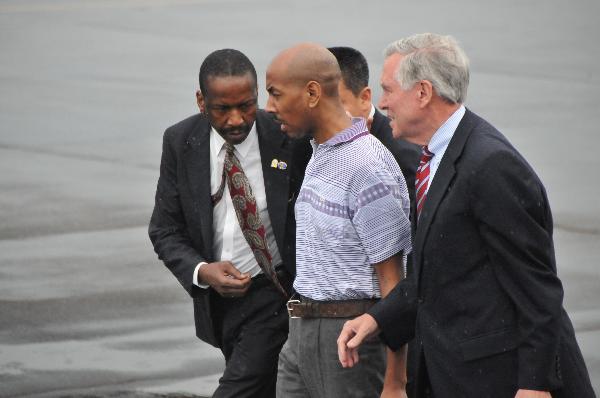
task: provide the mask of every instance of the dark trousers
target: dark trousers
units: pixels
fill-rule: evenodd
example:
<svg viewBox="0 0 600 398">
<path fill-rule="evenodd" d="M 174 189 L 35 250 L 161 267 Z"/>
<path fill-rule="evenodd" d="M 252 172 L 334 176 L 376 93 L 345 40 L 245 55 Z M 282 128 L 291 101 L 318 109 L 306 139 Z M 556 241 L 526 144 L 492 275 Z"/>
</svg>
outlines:
<svg viewBox="0 0 600 398">
<path fill-rule="evenodd" d="M 275 398 L 278 356 L 288 334 L 288 317 L 283 296 L 266 277 L 260 276 L 254 279 L 246 295 L 240 298 L 224 298 L 215 293 L 212 301 L 215 327 L 217 335 L 221 337 L 221 349 L 226 359 L 226 368 L 219 381 L 219 385 L 213 396 L 217 398 L 263 398 Z"/>
</svg>

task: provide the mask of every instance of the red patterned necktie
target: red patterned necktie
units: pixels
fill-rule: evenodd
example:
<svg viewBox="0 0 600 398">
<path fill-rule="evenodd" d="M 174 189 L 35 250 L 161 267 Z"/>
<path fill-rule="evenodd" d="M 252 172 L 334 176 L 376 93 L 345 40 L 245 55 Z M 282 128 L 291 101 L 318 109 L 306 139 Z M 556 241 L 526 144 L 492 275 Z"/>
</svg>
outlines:
<svg viewBox="0 0 600 398">
<path fill-rule="evenodd" d="M 416 189 L 417 211 L 417 219 L 419 218 L 422 209 L 426 198 L 426 192 L 429 184 L 430 166 L 430 162 L 433 155 L 425 145 L 422 149 L 422 154 L 419 166 L 416 172 L 416 176 L 415 185 Z"/>
<path fill-rule="evenodd" d="M 253 253 L 258 264 L 267 277 L 273 282 L 278 290 L 287 298 L 288 294 L 279 281 L 273 265 L 266 238 L 266 231 L 264 226 L 260 219 L 257 204 L 248 179 L 244 172 L 238 159 L 234 153 L 234 146 L 226 142 L 224 145 L 226 152 L 221 183 L 217 192 L 212 197 L 213 207 L 222 197 L 226 180 L 240 227 L 245 238 Z"/>
</svg>

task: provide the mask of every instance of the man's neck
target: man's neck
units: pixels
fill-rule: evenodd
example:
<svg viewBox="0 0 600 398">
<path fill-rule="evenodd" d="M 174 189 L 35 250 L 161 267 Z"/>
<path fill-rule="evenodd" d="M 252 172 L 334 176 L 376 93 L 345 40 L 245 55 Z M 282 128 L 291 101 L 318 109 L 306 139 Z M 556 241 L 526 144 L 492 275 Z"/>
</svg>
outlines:
<svg viewBox="0 0 600 398">
<path fill-rule="evenodd" d="M 317 144 L 321 144 L 327 141 L 340 132 L 348 128 L 352 125 L 352 121 L 351 117 L 347 115 L 343 108 L 340 106 L 338 107 L 334 107 L 329 111 L 326 109 L 321 109 L 320 115 L 321 117 L 315 122 L 316 127 L 314 131 L 313 136 Z"/>
<path fill-rule="evenodd" d="M 462 104 L 449 104 L 440 99 L 441 103 L 436 106 L 431 107 L 431 113 L 427 119 L 427 123 L 425 127 L 426 131 L 427 131 L 426 138 L 423 142 L 419 143 L 422 145 L 428 145 L 430 141 L 433 136 L 444 123 L 451 117 L 454 112 L 459 109 Z"/>
</svg>

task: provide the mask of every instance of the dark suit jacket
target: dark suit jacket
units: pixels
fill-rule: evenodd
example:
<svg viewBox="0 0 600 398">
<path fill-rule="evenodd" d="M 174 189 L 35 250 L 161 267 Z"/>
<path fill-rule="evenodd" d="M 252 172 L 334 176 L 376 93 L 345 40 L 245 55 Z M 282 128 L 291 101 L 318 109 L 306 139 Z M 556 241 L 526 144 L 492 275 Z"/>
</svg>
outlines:
<svg viewBox="0 0 600 398">
<path fill-rule="evenodd" d="M 562 307 L 563 289 L 556 272 L 552 235 L 552 218 L 544 187 L 532 169 L 500 132 L 468 109 L 450 143 L 429 189 L 413 243 L 414 271 L 371 311 L 382 331 L 382 338 L 394 349 L 416 337 L 409 365 L 414 376 L 413 396 L 423 397 L 422 374 L 426 370 L 437 397 L 512 397 L 518 388 L 553 390 L 552 397 L 594 397 L 588 374 L 576 341 L 571 323 Z"/>
<path fill-rule="evenodd" d="M 211 202 L 209 136 L 211 127 L 206 117 L 199 114 L 190 117 L 168 128 L 164 135 L 162 156 L 154 208 L 149 227 L 149 235 L 157 254 L 193 299 L 197 337 L 208 343 L 218 347 L 211 317 L 211 289 L 203 289 L 193 285 L 193 272 L 199 261 L 212 262 L 217 260 L 212 252 L 213 240 L 213 211 Z M 284 235 L 288 206 L 289 169 L 271 168 L 271 160 L 276 159 L 289 163 L 291 155 L 290 142 L 268 114 L 259 110 L 256 121 L 269 216 L 280 253 L 285 264 L 291 253 L 284 245 Z"/>
</svg>

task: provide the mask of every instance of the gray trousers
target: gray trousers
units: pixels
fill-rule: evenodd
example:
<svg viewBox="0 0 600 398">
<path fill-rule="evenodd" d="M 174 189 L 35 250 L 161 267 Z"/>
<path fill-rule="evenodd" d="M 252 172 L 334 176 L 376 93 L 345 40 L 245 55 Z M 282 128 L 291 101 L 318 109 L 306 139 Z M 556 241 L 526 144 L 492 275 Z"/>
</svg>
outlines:
<svg viewBox="0 0 600 398">
<path fill-rule="evenodd" d="M 339 361 L 337 350 L 337 338 L 346 319 L 325 318 L 309 319 L 289 319 L 289 336 L 281 351 L 279 358 L 276 392 L 277 398 L 360 398 L 379 397 L 382 391 L 386 362 L 386 354 L 385 347 L 379 339 L 374 339 L 362 344 L 359 350 L 360 362 L 352 368 L 343 369 Z"/>
</svg>

